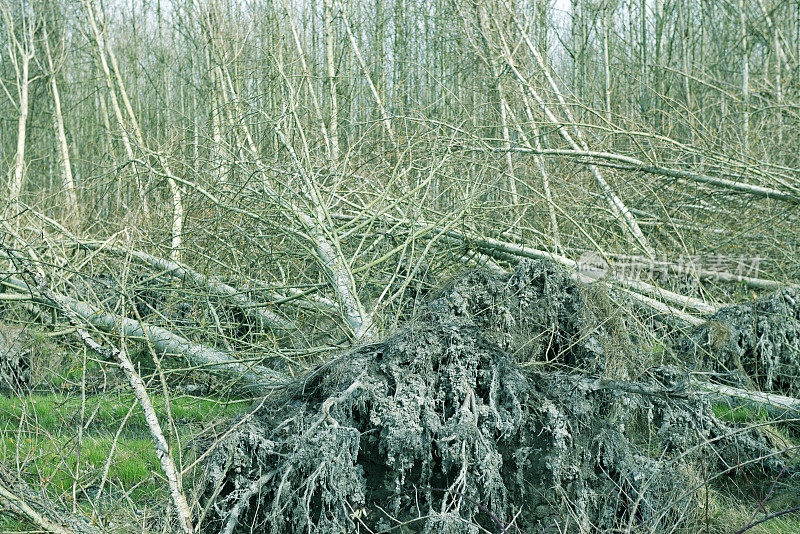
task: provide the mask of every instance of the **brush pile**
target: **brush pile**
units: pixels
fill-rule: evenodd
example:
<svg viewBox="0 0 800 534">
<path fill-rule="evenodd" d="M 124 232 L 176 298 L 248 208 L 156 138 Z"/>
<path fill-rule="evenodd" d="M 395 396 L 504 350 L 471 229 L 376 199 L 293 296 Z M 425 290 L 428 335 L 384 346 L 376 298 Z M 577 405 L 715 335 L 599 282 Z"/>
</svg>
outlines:
<svg viewBox="0 0 800 534">
<path fill-rule="evenodd" d="M 654 532 L 677 532 L 696 522 L 704 468 L 720 472 L 738 468 L 770 474 L 783 470 L 786 460 L 759 432 L 737 428 L 716 418 L 707 399 L 692 392 L 687 378 L 676 366 L 656 367 L 643 336 L 630 334 L 642 326 L 617 306 L 603 289 L 574 282 L 567 271 L 547 261 L 522 261 L 511 275 L 472 271 L 451 283 L 405 328 L 382 341 L 360 347 L 329 362 L 272 396 L 214 449 L 206 464 L 204 532 L 338 533 L 379 531 L 441 533 L 580 531 L 626 529 Z"/>
</svg>

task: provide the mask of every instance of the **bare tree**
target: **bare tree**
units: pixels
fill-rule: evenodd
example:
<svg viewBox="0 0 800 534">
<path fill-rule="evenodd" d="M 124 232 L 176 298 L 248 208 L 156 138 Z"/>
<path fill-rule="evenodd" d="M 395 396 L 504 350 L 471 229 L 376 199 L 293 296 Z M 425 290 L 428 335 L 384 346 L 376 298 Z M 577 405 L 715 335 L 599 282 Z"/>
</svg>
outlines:
<svg viewBox="0 0 800 534">
<path fill-rule="evenodd" d="M 36 24 L 36 19 L 31 5 L 26 3 L 21 5 L 18 13 L 14 13 L 8 5 L 4 3 L 0 5 L 7 35 L 9 39 L 6 48 L 10 62 L 13 66 L 16 77 L 16 87 L 17 99 L 15 103 L 18 111 L 16 149 L 13 166 L 13 175 L 8 187 L 8 203 L 5 207 L 5 218 L 12 217 L 19 212 L 19 202 L 24 183 L 26 166 L 25 154 L 26 146 L 27 124 L 29 113 L 29 98 L 31 79 L 31 62 L 35 56 L 34 35 Z"/>
<path fill-rule="evenodd" d="M 63 60 L 54 59 L 50 44 L 50 39 L 46 22 L 43 26 L 44 35 L 43 40 L 45 47 L 49 80 L 53 101 L 53 124 L 58 146 L 64 192 L 67 200 L 67 207 L 71 217 L 75 217 L 79 214 L 75 182 L 73 177 L 72 168 L 64 124 L 61 101 L 57 79 L 58 72 L 63 64 Z"/>
</svg>

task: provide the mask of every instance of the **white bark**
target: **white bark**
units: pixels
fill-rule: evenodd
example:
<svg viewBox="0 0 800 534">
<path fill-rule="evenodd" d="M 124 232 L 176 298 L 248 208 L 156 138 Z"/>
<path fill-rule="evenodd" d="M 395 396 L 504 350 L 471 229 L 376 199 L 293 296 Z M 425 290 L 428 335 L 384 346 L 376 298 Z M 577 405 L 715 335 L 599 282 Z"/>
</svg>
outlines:
<svg viewBox="0 0 800 534">
<path fill-rule="evenodd" d="M 34 25 L 33 16 L 26 13 L 22 15 L 22 30 L 24 34 L 19 38 L 15 31 L 15 23 L 6 5 L 2 5 L 2 14 L 8 34 L 8 46 L 9 58 L 14 68 L 16 75 L 18 97 L 17 140 L 13 166 L 13 174 L 8 192 L 8 203 L 5 207 L 6 212 L 4 218 L 8 219 L 16 216 L 20 210 L 19 204 L 25 176 L 25 159 L 27 124 L 29 109 L 30 72 L 30 63 L 34 56 Z"/>
<path fill-rule="evenodd" d="M 511 198 L 511 204 L 515 207 L 519 205 L 519 198 L 513 164 L 513 159 L 511 156 L 511 142 L 508 124 L 508 111 L 509 107 L 505 96 L 503 86 L 498 74 L 497 79 L 497 88 L 500 99 L 501 123 L 504 146 L 509 149 L 506 156 L 506 163 L 508 168 L 509 178 L 509 186 Z"/>
<path fill-rule="evenodd" d="M 177 183 L 169 168 L 165 162 L 163 157 L 159 157 L 161 165 L 164 171 L 168 176 L 167 180 L 172 196 L 172 223 L 171 232 L 172 236 L 171 245 L 171 259 L 176 262 L 180 262 L 182 255 L 182 239 L 184 215 L 181 187 Z"/>
<path fill-rule="evenodd" d="M 27 121 L 29 110 L 29 65 L 31 57 L 24 53 L 21 58 L 22 67 L 21 78 L 19 82 L 19 90 L 20 96 L 19 111 L 17 129 L 17 143 L 13 171 L 13 177 L 10 188 L 9 195 L 9 208 L 13 217 L 19 210 L 19 202 L 24 180 L 25 172 L 25 155 L 26 141 Z"/>
<path fill-rule="evenodd" d="M 66 137 L 60 99 L 59 92 L 55 75 L 52 75 L 50 80 L 54 104 L 54 111 L 53 115 L 55 132 L 57 137 L 59 148 L 59 161 L 61 165 L 63 186 L 67 201 L 68 209 L 73 216 L 78 214 L 78 205 L 75 184 L 71 168 L 71 163 L 69 153 L 69 148 Z"/>
<path fill-rule="evenodd" d="M 562 253 L 562 247 L 558 222 L 555 212 L 555 206 L 552 195 L 549 175 L 543 159 L 538 154 L 534 154 L 534 160 L 541 174 L 543 192 L 547 204 L 550 221 L 550 226 L 555 252 Z M 540 132 L 535 122 L 528 96 L 521 85 L 519 85 L 520 91 L 522 96 L 527 118 L 533 129 L 533 146 L 528 136 L 520 126 L 518 121 L 514 118 L 513 121 L 518 130 L 520 136 L 523 140 L 524 146 L 530 149 L 542 150 L 540 138 Z"/>
<path fill-rule="evenodd" d="M 46 30 L 44 36 L 50 79 L 50 85 L 53 98 L 53 114 L 54 128 L 59 150 L 59 162 L 61 167 L 63 187 L 66 196 L 69 213 L 73 217 L 78 215 L 78 207 L 75 183 L 73 177 L 69 152 L 69 148 L 66 137 L 59 90 L 56 77 L 57 71 L 53 59 L 49 44 L 49 40 Z"/>
<path fill-rule="evenodd" d="M 627 295 L 662 314 L 674 317 L 683 321 L 693 326 L 698 326 L 706 322 L 705 320 L 688 314 L 673 307 L 634 291 L 627 290 L 623 290 Z"/>
<path fill-rule="evenodd" d="M 326 79 L 328 86 L 330 107 L 329 126 L 329 135 L 331 146 L 331 160 L 334 167 L 339 158 L 338 125 L 338 108 L 337 87 L 335 66 L 333 25 L 332 21 L 333 15 L 333 0 L 325 0 L 324 11 L 324 25 L 326 56 Z"/>
<path fill-rule="evenodd" d="M 712 314 L 719 310 L 720 306 L 716 304 L 709 304 L 699 299 L 685 296 L 670 291 L 641 281 L 619 277 L 615 277 L 614 282 L 628 288 L 636 290 L 638 292 L 645 292 L 664 300 L 685 308 L 690 308 L 705 314 Z"/>
<path fill-rule="evenodd" d="M 695 392 L 709 397 L 713 400 L 726 402 L 735 407 L 740 406 L 746 406 L 756 410 L 764 408 L 770 416 L 777 419 L 782 419 L 786 418 L 794 420 L 800 415 L 800 399 L 774 394 L 748 390 L 697 380 L 692 380 L 691 385 Z"/>
<path fill-rule="evenodd" d="M 584 139 L 583 134 L 573 117 L 547 65 L 538 51 L 533 45 L 523 27 L 521 27 L 512 8 L 502 0 L 528 48 L 543 72 L 553 93 L 556 95 L 562 111 L 570 123 L 575 134 L 575 138 L 571 135 L 561 120 L 556 117 L 544 99 L 534 87 L 529 79 L 520 72 L 516 65 L 510 48 L 503 34 L 498 32 L 500 43 L 506 63 L 522 85 L 539 105 L 548 120 L 554 125 L 561 136 L 575 150 L 588 151 L 588 146 Z M 655 252 L 640 228 L 636 220 L 627 207 L 607 182 L 597 166 L 590 164 L 589 168 L 596 180 L 613 213 L 625 230 L 629 232 L 645 253 L 649 256 L 654 256 Z"/>
<path fill-rule="evenodd" d="M 212 134 L 212 144 L 210 148 L 210 161 L 213 174 L 212 183 L 217 183 L 224 184 L 228 176 L 223 151 L 223 140 L 221 128 L 223 122 L 222 115 L 223 99 L 221 95 L 223 81 L 218 78 L 217 69 L 212 67 L 210 59 L 207 54 L 207 65 L 211 72 L 211 84 L 210 119 Z"/>
<path fill-rule="evenodd" d="M 166 353 L 186 357 L 194 366 L 235 379 L 245 386 L 264 390 L 279 386 L 288 380 L 280 373 L 261 366 L 243 362 L 232 355 L 186 339 L 163 328 L 111 313 L 84 302 L 51 292 L 51 296 L 62 306 L 74 313 L 82 320 L 101 330 L 140 340 L 148 340 L 158 353 Z M 31 288 L 23 281 L 13 278 L 9 278 L 1 283 L 17 292 L 30 293 L 35 292 L 35 288 Z M 50 300 L 39 297 L 33 297 L 37 302 L 48 304 Z"/>
<path fill-rule="evenodd" d="M 780 148 L 784 146 L 784 136 L 783 115 L 781 110 L 783 106 L 783 94 L 782 73 L 781 73 L 783 66 L 782 51 L 776 29 L 773 33 L 773 45 L 776 56 L 775 75 L 776 101 L 779 111 L 777 114 L 777 144 Z"/>
<path fill-rule="evenodd" d="M 98 91 L 97 96 L 97 102 L 99 102 L 100 113 L 103 121 L 103 125 L 106 141 L 106 148 L 114 166 L 117 168 L 118 164 L 114 149 L 114 144 L 111 132 L 111 124 L 107 105 L 105 101 L 105 97 Z M 115 190 L 115 208 L 120 211 L 127 202 L 123 197 L 123 191 L 125 184 L 122 178 L 122 173 L 118 172 L 116 177 Z"/>
<path fill-rule="evenodd" d="M 611 14 L 613 10 L 610 4 L 610 0 L 605 0 L 602 16 L 603 20 L 603 73 L 604 109 L 606 121 L 610 123 L 612 118 L 611 115 L 611 79 L 610 56 L 610 30 L 612 22 Z"/>
</svg>

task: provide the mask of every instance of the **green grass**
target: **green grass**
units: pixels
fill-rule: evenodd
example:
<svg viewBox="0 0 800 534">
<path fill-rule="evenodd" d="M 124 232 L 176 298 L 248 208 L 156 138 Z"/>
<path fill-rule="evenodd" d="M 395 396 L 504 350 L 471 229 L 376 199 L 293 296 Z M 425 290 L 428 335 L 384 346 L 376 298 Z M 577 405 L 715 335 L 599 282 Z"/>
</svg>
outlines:
<svg viewBox="0 0 800 534">
<path fill-rule="evenodd" d="M 7 534 L 24 533 L 28 533 L 33 530 L 33 526 L 28 523 L 6 515 L 0 515 L 0 532 Z"/>
<path fill-rule="evenodd" d="M 81 486 L 89 485 L 101 475 L 113 445 L 113 435 L 90 435 L 85 437 L 79 449 L 76 437 L 68 435 L 49 436 L 43 433 L 33 434 L 18 434 L 13 437 L 4 437 L 0 453 L 0 460 L 6 465 L 19 465 L 29 483 L 43 485 L 58 493 L 69 491 L 75 481 Z M 122 437 L 117 442 L 115 453 L 109 468 L 108 480 L 126 489 L 139 485 L 136 492 L 142 495 L 156 491 L 160 485 L 153 483 L 139 484 L 143 481 L 150 481 L 154 472 L 161 468 L 150 439 Z"/>
<path fill-rule="evenodd" d="M 797 518 L 793 519 L 785 519 L 781 517 L 773 519 L 760 525 L 759 526 L 762 532 L 772 534 L 797 534 L 800 530 L 800 515 L 794 514 Z"/>
<path fill-rule="evenodd" d="M 103 491 L 105 496 L 112 492 L 117 497 L 126 491 L 133 501 L 151 501 L 166 498 L 166 489 L 161 472 L 160 462 L 155 452 L 145 420 L 138 405 L 126 422 L 114 447 L 115 436 L 135 399 L 129 392 L 88 397 L 82 410 L 80 396 L 34 394 L 24 398 L 11 398 L 0 396 L 0 461 L 14 471 L 18 469 L 31 486 L 46 487 L 52 495 L 71 495 L 73 485 L 91 492 L 96 490 L 113 446 L 114 452 Z M 215 421 L 236 415 L 246 408 L 242 403 L 228 403 L 211 399 L 181 396 L 170 399 L 171 411 L 180 442 L 184 443 Z M 152 400 L 165 434 L 169 433 L 166 404 L 162 395 L 152 395 Z M 173 446 L 173 452 L 179 464 L 186 465 L 195 459 L 194 454 Z M 25 531 L 22 525 L 4 518 L 0 524 L 0 532 Z M 82 443 L 78 445 L 78 426 L 85 426 Z M 85 503 L 87 495 L 78 498 Z"/>
<path fill-rule="evenodd" d="M 48 395 L 33 395 L 27 398 L 10 398 L 0 395 L 0 419 L 5 427 L 9 424 L 16 425 L 23 421 L 28 424 L 52 431 L 56 429 L 59 424 L 66 422 L 59 419 L 61 414 L 58 408 L 59 401 L 57 397 Z"/>
<path fill-rule="evenodd" d="M 742 499 L 735 499 L 730 496 L 724 496 L 717 492 L 712 490 L 709 496 L 709 503 L 708 532 L 713 533 L 725 533 L 734 532 L 748 525 L 759 506 L 755 499 L 745 503 Z M 800 513 L 797 512 L 774 518 L 754 526 L 747 530 L 748 534 L 796 534 L 800 532 Z M 786 504 L 782 498 L 776 502 L 768 502 L 766 506 L 766 516 L 775 513 L 794 507 Z M 698 532 L 706 532 L 705 515 L 701 513 L 699 519 Z M 761 512 L 755 517 L 756 521 L 765 517 L 765 513 Z"/>
<path fill-rule="evenodd" d="M 53 432 L 64 426 L 77 426 L 81 412 L 81 398 L 59 394 L 50 395 L 35 394 L 25 398 L 11 398 L 0 396 L 0 421 L 5 425 L 18 425 L 22 422 L 27 426 L 34 426 L 42 430 Z M 171 411 L 173 418 L 184 424 L 198 424 L 207 423 L 217 418 L 235 415 L 243 410 L 241 403 L 226 403 L 211 399 L 205 399 L 194 397 L 177 397 L 170 400 Z M 88 396 L 83 410 L 86 420 L 93 414 L 92 427 L 114 429 L 122 422 L 135 400 L 133 395 L 128 393 L 121 393 L 114 395 Z M 147 429 L 147 424 L 141 411 L 137 406 L 126 424 L 129 428 L 140 429 Z M 151 397 L 160 421 L 164 421 L 167 415 L 166 404 L 162 395 L 156 395 Z"/>
<path fill-rule="evenodd" d="M 23 398 L 0 397 L 0 461 L 12 471 L 18 468 L 31 486 L 46 488 L 51 495 L 64 497 L 69 503 L 73 487 L 86 488 L 87 494 L 78 495 L 78 504 L 83 507 L 94 497 L 117 432 L 136 398 L 122 384 L 119 390 L 101 395 L 88 395 L 83 406 L 79 393 L 74 388 L 50 394 L 36 393 Z M 145 505 L 157 510 L 168 502 L 167 488 L 163 481 L 162 471 L 140 408 L 136 405 L 120 433 L 104 485 L 102 506 L 124 507 L 128 497 L 138 506 Z M 170 399 L 171 412 L 178 435 L 172 437 L 173 452 L 180 467 L 190 464 L 197 456 L 176 446 L 176 437 L 182 444 L 222 418 L 234 417 L 246 409 L 247 404 L 187 396 L 177 396 Z M 709 531 L 719 533 L 732 532 L 746 525 L 758 505 L 751 499 L 712 491 L 709 510 Z M 766 412 L 743 407 L 732 408 L 722 402 L 713 405 L 714 414 L 723 420 L 735 423 L 751 423 L 769 421 Z M 800 533 L 800 514 L 790 514 L 758 525 L 747 532 L 765 534 Z M 30 533 L 36 529 L 26 522 L 0 515 L 0 532 Z M 151 397 L 163 429 L 168 433 L 166 402 L 159 388 L 152 388 Z M 791 507 L 794 502 L 768 503 L 770 514 Z M 79 451 L 77 433 L 79 424 L 86 427 Z M 705 531 L 705 519 L 701 518 L 699 531 Z M 194 485 L 188 477 L 186 487 Z M 650 451 L 657 457 L 661 451 Z"/>
<path fill-rule="evenodd" d="M 733 423 L 741 423 L 768 422 L 770 419 L 769 415 L 765 409 L 761 409 L 756 411 L 749 407 L 744 406 L 732 407 L 725 403 L 714 403 L 712 407 L 714 413 L 716 417 L 725 421 Z"/>
<path fill-rule="evenodd" d="M 146 503 L 155 510 L 168 502 L 167 488 L 145 419 L 135 398 L 119 375 L 105 375 L 110 379 L 107 383 L 100 368 L 103 363 L 91 358 L 84 359 L 81 353 L 43 337 L 32 346 L 32 365 L 35 371 L 34 393 L 21 397 L 8 397 L 0 394 L 0 460 L 10 473 L 20 473 L 32 489 L 45 488 L 50 495 L 71 507 L 73 487 L 78 489 L 77 504 L 90 512 L 89 499 L 94 500 L 107 462 L 111 458 L 100 504 L 123 512 L 129 499 L 137 505 Z M 182 446 L 200 432 L 220 420 L 236 416 L 247 408 L 249 401 L 227 402 L 220 399 L 174 395 L 169 400 L 169 410 L 157 381 L 150 391 L 151 400 L 180 470 L 196 459 L 196 453 Z M 0 514 L 0 532 L 29 532 L 37 530 L 31 524 Z M 85 401 L 81 401 L 80 386 L 85 376 L 90 390 L 98 388 L 100 379 L 111 391 L 97 395 L 87 394 Z M 187 487 L 193 487 L 190 473 L 186 481 Z M 83 429 L 80 446 L 78 438 L 78 428 Z M 175 425 L 169 424 L 169 414 Z"/>
</svg>

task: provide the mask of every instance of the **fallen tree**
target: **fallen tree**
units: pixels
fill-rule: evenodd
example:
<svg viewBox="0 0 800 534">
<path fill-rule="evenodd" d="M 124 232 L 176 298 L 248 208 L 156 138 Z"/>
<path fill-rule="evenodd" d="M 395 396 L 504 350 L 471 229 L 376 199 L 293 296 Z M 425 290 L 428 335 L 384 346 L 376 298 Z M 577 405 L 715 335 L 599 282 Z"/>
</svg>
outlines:
<svg viewBox="0 0 800 534">
<path fill-rule="evenodd" d="M 36 492 L 23 480 L 9 476 L 4 469 L 0 469 L 0 512 L 5 512 L 26 520 L 37 526 L 43 532 L 54 534 L 99 534 L 103 531 L 87 519 L 71 513 L 64 508 L 50 501 L 46 496 Z"/>
<path fill-rule="evenodd" d="M 679 340 L 679 350 L 687 355 L 692 366 L 698 370 L 704 369 L 728 374 L 732 379 L 730 385 L 762 388 L 768 390 L 795 394 L 800 391 L 800 292 L 797 287 L 787 287 L 752 301 L 725 307 L 707 318 L 707 322 Z"/>
<path fill-rule="evenodd" d="M 254 302 L 247 298 L 240 290 L 173 260 L 169 260 L 140 251 L 127 249 L 105 242 L 94 241 L 81 239 L 58 222 L 38 212 L 34 212 L 36 217 L 57 230 L 70 240 L 72 245 L 86 250 L 103 251 L 119 256 L 132 258 L 144 265 L 171 277 L 183 280 L 187 279 L 199 286 L 205 288 L 215 295 L 228 299 L 234 303 L 244 314 L 255 320 L 261 328 L 268 328 L 286 336 L 296 336 L 302 338 L 303 334 L 297 325 L 266 308 L 262 303 Z M 321 304 L 336 305 L 332 303 L 317 303 Z"/>
<path fill-rule="evenodd" d="M 302 338 L 303 334 L 297 325 L 266 308 L 264 304 L 251 301 L 236 288 L 198 272 L 182 264 L 139 251 L 128 250 L 118 247 L 101 243 L 88 241 L 77 241 L 75 245 L 90 250 L 104 250 L 116 255 L 132 257 L 141 263 L 174 278 L 191 281 L 199 286 L 208 290 L 213 294 L 230 300 L 246 315 L 256 320 L 257 324 L 262 328 L 274 330 L 285 336 L 297 336 Z"/>
<path fill-rule="evenodd" d="M 274 532 L 350 532 L 362 528 L 375 531 L 402 524 L 412 532 L 540 531 L 547 528 L 607 531 L 635 526 L 651 531 L 672 532 L 690 529 L 697 519 L 697 502 L 702 485 L 701 464 L 724 471 L 737 468 L 773 476 L 787 467 L 788 457 L 753 429 L 717 419 L 707 398 L 688 387 L 687 376 L 676 367 L 653 367 L 646 352 L 629 333 L 626 317 L 612 313 L 602 287 L 576 283 L 567 271 L 550 262 L 524 260 L 513 273 L 501 274 L 477 269 L 451 282 L 406 328 L 382 341 L 360 347 L 323 365 L 270 397 L 254 415 L 216 445 L 206 462 L 205 517 L 199 531 L 232 533 L 267 528 Z"/>
<path fill-rule="evenodd" d="M 280 373 L 253 362 L 243 361 L 228 353 L 189 340 L 164 328 L 105 311 L 95 306 L 52 291 L 52 298 L 98 329 L 142 341 L 148 341 L 159 354 L 171 354 L 186 358 L 192 365 L 208 372 L 220 374 L 233 379 L 242 386 L 270 389 L 286 382 L 286 377 Z M 0 281 L 1 284 L 18 292 L 30 294 L 34 301 L 51 306 L 51 299 L 42 295 L 23 281 L 12 277 Z"/>
<path fill-rule="evenodd" d="M 690 171 L 654 165 L 631 156 L 609 152 L 583 150 L 575 149 L 539 149 L 527 147 L 516 147 L 507 149 L 501 148 L 488 149 L 493 152 L 510 151 L 520 153 L 527 153 L 542 156 L 560 156 L 571 157 L 588 166 L 611 166 L 615 168 L 641 172 L 669 178 L 682 179 L 750 195 L 762 198 L 778 200 L 792 204 L 800 204 L 800 195 L 797 191 L 787 192 L 776 189 L 750 184 L 740 180 L 736 180 Z M 470 151 L 488 151 L 483 148 L 471 148 Z"/>
</svg>

